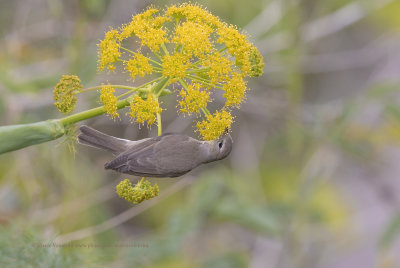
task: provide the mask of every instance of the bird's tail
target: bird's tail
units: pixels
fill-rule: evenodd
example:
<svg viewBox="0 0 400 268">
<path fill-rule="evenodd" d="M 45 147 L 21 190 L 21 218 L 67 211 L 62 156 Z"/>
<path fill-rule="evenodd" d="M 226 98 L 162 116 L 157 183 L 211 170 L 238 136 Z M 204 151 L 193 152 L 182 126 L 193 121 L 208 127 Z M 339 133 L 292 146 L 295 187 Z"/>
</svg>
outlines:
<svg viewBox="0 0 400 268">
<path fill-rule="evenodd" d="M 91 146 L 97 148 L 103 149 L 111 152 L 116 155 L 127 149 L 127 147 L 130 141 L 126 140 L 117 138 L 103 133 L 87 126 L 84 125 L 79 128 L 81 132 L 78 136 L 78 142 L 81 144 Z"/>
</svg>

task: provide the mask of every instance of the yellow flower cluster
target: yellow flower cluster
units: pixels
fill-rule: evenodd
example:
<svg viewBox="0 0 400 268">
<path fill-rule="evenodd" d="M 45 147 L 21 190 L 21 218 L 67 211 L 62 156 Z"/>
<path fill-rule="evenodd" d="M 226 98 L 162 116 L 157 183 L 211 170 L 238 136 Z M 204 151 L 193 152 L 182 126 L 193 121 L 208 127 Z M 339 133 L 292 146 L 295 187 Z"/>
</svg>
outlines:
<svg viewBox="0 0 400 268">
<path fill-rule="evenodd" d="M 233 117 L 232 116 L 228 111 L 224 110 L 220 111 L 222 112 L 218 111 L 213 115 L 207 115 L 205 120 L 201 122 L 197 122 L 197 127 L 204 140 L 214 140 L 220 137 L 226 130 L 227 129 L 229 129 L 233 121 Z"/>
<path fill-rule="evenodd" d="M 55 101 L 54 105 L 56 106 L 59 111 L 63 113 L 67 113 L 71 112 L 74 108 L 77 101 L 76 94 L 80 92 L 83 86 L 80 84 L 80 80 L 77 76 L 73 75 L 63 75 L 60 80 L 54 88 L 53 93 L 53 97 Z"/>
<path fill-rule="evenodd" d="M 158 196 L 159 188 L 156 183 L 153 187 L 148 180 L 147 182 L 144 177 L 143 179 L 134 186 L 132 184 L 128 179 L 121 181 L 116 187 L 116 191 L 119 196 L 127 201 L 131 203 L 137 204 L 143 202 L 144 200 L 148 200 L 154 197 Z"/>
<path fill-rule="evenodd" d="M 193 113 L 197 113 L 201 111 L 199 110 L 207 106 L 207 104 L 210 100 L 210 92 L 206 91 L 201 91 L 201 84 L 197 83 L 188 86 L 187 90 L 182 89 L 179 94 L 182 99 L 182 100 L 179 101 L 180 109 L 181 112 L 190 114 Z"/>
<path fill-rule="evenodd" d="M 121 55 L 120 48 L 121 45 L 119 41 L 118 42 L 119 33 L 118 31 L 111 28 L 105 35 L 104 41 L 103 39 L 98 46 L 99 48 L 98 54 L 99 60 L 99 70 L 101 71 L 105 69 L 107 67 L 110 71 L 114 71 L 115 69 L 114 63 L 116 62 Z"/>
<path fill-rule="evenodd" d="M 148 46 L 151 50 L 155 51 L 159 51 L 160 45 L 168 41 L 167 35 L 166 31 L 162 27 L 165 22 L 169 20 L 169 18 L 161 16 L 155 16 L 159 11 L 154 8 L 149 8 L 144 12 L 132 17 L 132 20 L 130 24 L 126 25 L 120 29 L 121 33 L 120 40 L 122 40 L 129 37 L 133 34 L 140 38 L 142 46 Z"/>
<path fill-rule="evenodd" d="M 133 57 L 129 59 L 126 63 L 125 69 L 129 72 L 132 79 L 134 80 L 137 74 L 141 77 L 145 76 L 146 74 L 150 74 L 153 72 L 153 68 L 150 64 L 149 62 L 149 58 L 139 53 L 138 53 L 133 56 Z"/>
<path fill-rule="evenodd" d="M 249 58 L 251 65 L 251 69 L 249 75 L 251 77 L 257 77 L 262 75 L 265 66 L 262 55 L 260 53 L 256 47 L 252 46 L 249 54 Z"/>
<path fill-rule="evenodd" d="M 241 75 L 235 74 L 227 83 L 223 85 L 223 89 L 225 92 L 223 95 L 226 99 L 225 107 L 231 106 L 234 106 L 239 107 L 245 97 L 246 85 Z"/>
<path fill-rule="evenodd" d="M 141 97 L 139 95 L 135 95 L 132 102 L 130 104 L 131 112 L 130 110 L 129 115 L 134 121 L 136 118 L 136 122 L 143 125 L 146 121 L 148 126 L 152 125 L 155 122 L 156 118 L 156 114 L 162 112 L 162 108 L 159 105 L 157 98 L 152 95 L 153 94 L 148 94 L 146 100 L 145 100 Z"/>
<path fill-rule="evenodd" d="M 176 28 L 176 34 L 172 41 L 176 43 L 178 46 L 181 45 L 183 50 L 189 57 L 194 56 L 202 58 L 203 57 L 212 50 L 212 45 L 209 39 L 210 35 L 213 31 L 213 30 L 210 26 L 190 21 L 179 24 Z"/>
<path fill-rule="evenodd" d="M 207 72 L 210 78 L 210 83 L 214 85 L 218 83 L 219 82 L 223 82 L 230 76 L 228 75 L 232 73 L 231 61 L 227 58 L 223 56 L 219 53 L 218 52 L 211 55 L 205 60 L 204 65 L 209 67 L 211 69 Z"/>
<path fill-rule="evenodd" d="M 226 26 L 218 28 L 218 33 L 220 37 L 217 40 L 217 42 L 225 44 L 228 49 L 228 52 L 235 57 L 236 61 L 236 65 L 240 67 L 240 68 L 245 74 L 249 72 L 251 68 L 250 60 L 249 59 L 250 49 L 252 46 L 250 42 L 248 42 L 245 35 L 239 33 L 235 26 L 230 25 L 228 26 L 224 25 Z"/>
<path fill-rule="evenodd" d="M 162 75 L 165 77 L 171 77 L 176 82 L 177 78 L 182 78 L 186 75 L 186 71 L 188 67 L 187 64 L 187 57 L 181 53 L 177 52 L 172 55 L 165 55 L 163 59 L 162 65 L 163 69 Z"/>
<path fill-rule="evenodd" d="M 99 67 L 102 71 L 106 67 L 111 70 L 115 68 L 114 64 L 120 62 L 125 65 L 125 69 L 134 80 L 137 75 L 142 76 L 150 74 L 160 76 L 153 81 L 164 81 L 160 78 L 168 78 L 165 86 L 176 83 L 180 83 L 183 88 L 178 94 L 179 111 L 188 114 L 202 112 L 208 119 L 197 124 L 200 133 L 206 139 L 220 135 L 232 122 L 231 109 L 240 107 L 241 103 L 245 100 L 246 88 L 246 77 L 262 75 L 264 67 L 263 58 L 255 46 L 249 42 L 247 36 L 239 31 L 235 26 L 224 23 L 198 4 L 186 3 L 169 6 L 164 11 L 151 7 L 143 12 L 132 17 L 131 21 L 117 30 L 110 29 L 105 38 L 99 45 Z M 155 123 L 157 111 L 161 111 L 156 97 L 150 95 L 146 100 L 136 95 L 131 103 L 130 116 L 142 125 L 146 120 L 149 125 Z M 222 112 L 216 112 L 211 118 L 206 106 L 215 90 L 223 90 L 226 101 Z M 130 38 L 135 38 L 141 46 L 133 51 L 124 47 L 124 42 Z M 214 123 L 213 118 L 219 118 L 220 124 Z"/>
<path fill-rule="evenodd" d="M 219 18 L 213 15 L 206 10 L 202 7 L 198 5 L 189 3 L 184 3 L 178 6 L 172 5 L 166 10 L 165 15 L 173 17 L 177 20 L 186 19 L 189 21 L 193 21 L 206 24 L 213 28 L 220 27 L 222 24 L 219 19 Z"/>
<path fill-rule="evenodd" d="M 104 108 L 107 114 L 113 118 L 118 117 L 119 117 L 119 115 L 117 111 L 117 103 L 118 99 L 114 96 L 115 89 L 113 88 L 109 85 L 103 85 L 100 92 L 100 101 L 104 104 Z"/>
</svg>

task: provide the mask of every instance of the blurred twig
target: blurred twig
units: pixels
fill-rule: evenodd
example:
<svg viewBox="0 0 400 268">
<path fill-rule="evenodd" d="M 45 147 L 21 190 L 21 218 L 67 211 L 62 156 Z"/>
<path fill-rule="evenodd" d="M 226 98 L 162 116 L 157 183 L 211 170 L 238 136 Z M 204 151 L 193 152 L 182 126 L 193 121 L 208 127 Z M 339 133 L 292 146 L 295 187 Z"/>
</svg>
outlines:
<svg viewBox="0 0 400 268">
<path fill-rule="evenodd" d="M 61 217 L 69 216 L 70 214 L 74 214 L 84 210 L 90 207 L 103 202 L 112 198 L 115 194 L 114 187 L 114 183 L 110 183 L 82 197 L 66 203 L 59 204 L 55 206 L 48 208 L 36 211 L 32 214 L 31 218 L 35 223 L 42 224 L 46 224 L 56 220 Z"/>
</svg>

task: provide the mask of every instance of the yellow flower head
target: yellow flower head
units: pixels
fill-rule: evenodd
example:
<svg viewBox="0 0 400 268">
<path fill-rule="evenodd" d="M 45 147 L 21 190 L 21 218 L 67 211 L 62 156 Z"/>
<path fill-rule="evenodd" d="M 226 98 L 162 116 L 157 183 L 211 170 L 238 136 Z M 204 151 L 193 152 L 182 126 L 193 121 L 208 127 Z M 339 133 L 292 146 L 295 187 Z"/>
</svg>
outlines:
<svg viewBox="0 0 400 268">
<path fill-rule="evenodd" d="M 172 55 L 165 55 L 163 59 L 162 65 L 163 69 L 162 75 L 165 77 L 178 78 L 183 78 L 188 67 L 187 64 L 187 57 L 181 53 L 177 52 Z"/>
<path fill-rule="evenodd" d="M 160 16 L 154 17 L 159 11 L 154 8 L 150 8 L 144 12 L 135 16 L 132 18 L 131 27 L 135 35 L 140 38 L 142 46 L 148 46 L 151 50 L 155 51 L 159 51 L 160 45 L 166 42 L 168 42 L 167 35 L 166 31 L 162 28 L 163 23 L 169 19 Z"/>
<path fill-rule="evenodd" d="M 249 54 L 249 58 L 251 65 L 251 69 L 249 75 L 251 77 L 257 77 L 262 75 L 263 74 L 265 65 L 262 56 L 256 47 L 252 46 Z"/>
<path fill-rule="evenodd" d="M 141 97 L 139 95 L 135 95 L 132 102 L 130 104 L 131 111 L 130 111 L 129 115 L 134 121 L 136 118 L 136 122 L 143 125 L 146 121 L 148 126 L 152 125 L 155 122 L 156 118 L 156 114 L 162 112 L 162 108 L 160 107 L 158 102 L 156 98 L 151 94 L 148 94 L 147 99 L 145 100 Z"/>
<path fill-rule="evenodd" d="M 185 19 L 189 21 L 192 21 L 206 24 L 214 28 L 219 27 L 222 25 L 218 17 L 213 15 L 199 5 L 188 3 L 184 3 L 178 6 L 174 5 L 168 8 L 165 14 L 174 18 L 177 20 Z"/>
<path fill-rule="evenodd" d="M 242 102 L 245 98 L 246 84 L 241 75 L 237 74 L 235 74 L 227 83 L 223 85 L 223 90 L 226 92 L 222 95 L 226 98 L 226 101 L 225 106 L 234 106 L 239 107 Z"/>
<path fill-rule="evenodd" d="M 63 75 L 60 80 L 54 88 L 53 93 L 53 97 L 55 101 L 54 105 L 56 106 L 59 111 L 63 113 L 67 113 L 71 112 L 74 108 L 77 101 L 76 94 L 80 92 L 83 86 L 80 84 L 80 80 L 77 76 L 73 75 Z"/>
<path fill-rule="evenodd" d="M 225 44 L 230 54 L 235 57 L 236 61 L 235 64 L 241 68 L 242 72 L 247 73 L 250 71 L 251 67 L 250 59 L 249 58 L 250 50 L 252 46 L 250 42 L 248 42 L 246 36 L 240 33 L 234 26 L 230 25 L 224 25 L 223 27 L 219 28 L 218 33 L 220 37 L 216 40 L 220 43 Z"/>
<path fill-rule="evenodd" d="M 214 115 L 207 115 L 205 120 L 201 122 L 197 122 L 197 128 L 204 140 L 214 140 L 220 137 L 226 130 L 226 129 L 230 129 L 230 127 L 233 121 L 233 117 L 232 116 L 228 111 L 224 110 L 220 111 L 222 112 L 217 111 Z"/>
<path fill-rule="evenodd" d="M 190 56 L 194 56 L 199 57 L 203 56 L 210 52 L 212 48 L 212 45 L 209 39 L 210 35 L 213 31 L 213 30 L 210 26 L 190 21 L 186 21 L 176 27 L 176 34 L 172 41 L 178 45 L 182 45 L 182 50 Z"/>
<path fill-rule="evenodd" d="M 183 100 L 179 100 L 180 111 L 183 113 L 188 113 L 188 114 L 201 112 L 200 111 L 201 109 L 206 107 L 207 104 L 210 100 L 210 92 L 202 90 L 200 90 L 201 88 L 201 84 L 197 83 L 189 85 L 187 90 L 182 89 L 179 94 L 182 99 Z"/>
<path fill-rule="evenodd" d="M 233 73 L 231 65 L 232 65 L 231 61 L 227 58 L 223 56 L 219 53 L 218 52 L 209 56 L 204 62 L 204 66 L 207 66 L 209 69 L 208 74 L 210 78 L 210 82 L 213 86 L 219 82 L 224 82 L 228 77 L 229 79 L 229 74 Z"/>
<path fill-rule="evenodd" d="M 100 92 L 100 101 L 104 104 L 104 108 L 107 114 L 113 118 L 115 119 L 115 117 L 119 117 L 119 115 L 117 111 L 117 100 L 118 100 L 114 95 L 115 89 L 113 88 L 109 85 L 103 85 Z"/>
<path fill-rule="evenodd" d="M 133 187 L 132 184 L 128 179 L 121 181 L 116 187 L 116 191 L 119 196 L 127 201 L 131 203 L 137 204 L 143 202 L 144 200 L 148 200 L 154 197 L 158 196 L 159 188 L 156 183 L 153 187 L 148 180 L 147 182 L 144 178 Z"/>
<path fill-rule="evenodd" d="M 143 55 L 139 53 L 138 53 L 133 56 L 135 57 L 130 58 L 126 63 L 125 69 L 129 72 L 132 79 L 134 80 L 137 74 L 141 77 L 145 76 L 146 74 L 150 74 L 153 72 L 153 68 L 151 64 L 149 62 L 149 58 L 148 58 Z"/>
<path fill-rule="evenodd" d="M 99 70 L 102 71 L 106 66 L 112 72 L 115 68 L 114 63 L 118 60 L 121 55 L 120 51 L 120 47 L 121 45 L 118 39 L 119 35 L 118 31 L 111 28 L 105 35 L 104 41 L 103 39 L 98 46 L 99 48 L 98 52 L 99 62 Z"/>
</svg>

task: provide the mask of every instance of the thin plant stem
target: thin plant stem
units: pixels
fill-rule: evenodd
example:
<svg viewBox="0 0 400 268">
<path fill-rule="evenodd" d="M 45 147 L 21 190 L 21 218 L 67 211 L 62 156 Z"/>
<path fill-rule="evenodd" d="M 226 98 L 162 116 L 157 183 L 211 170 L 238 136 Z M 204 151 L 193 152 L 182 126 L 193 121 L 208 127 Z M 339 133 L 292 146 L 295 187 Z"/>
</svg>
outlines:
<svg viewBox="0 0 400 268">
<path fill-rule="evenodd" d="M 153 51 L 153 54 L 162 62 L 163 61 L 161 56 L 155 51 Z"/>
<path fill-rule="evenodd" d="M 98 116 L 105 113 L 106 112 L 103 106 L 95 108 L 72 115 L 60 119 L 61 122 L 64 126 L 72 124 L 94 117 Z M 129 98 L 126 99 L 118 101 L 116 105 L 117 109 L 121 109 L 126 107 L 130 105 L 129 100 Z"/>
<path fill-rule="evenodd" d="M 157 116 L 157 122 L 158 136 L 161 136 L 162 134 L 162 126 L 161 115 L 158 111 Z"/>
<path fill-rule="evenodd" d="M 117 98 L 120 98 L 126 96 L 130 94 L 138 89 L 142 88 L 148 85 L 158 81 L 162 79 L 164 77 L 159 77 L 146 83 L 140 86 L 129 91 L 118 96 Z M 149 92 L 149 90 L 147 89 L 143 90 L 139 91 L 141 92 Z"/>
<path fill-rule="evenodd" d="M 144 91 L 140 89 L 140 87 L 135 88 L 135 87 L 128 86 L 122 85 L 99 85 L 101 86 L 97 86 L 86 88 L 87 89 L 83 89 L 78 93 L 82 93 L 91 91 L 95 90 L 102 89 L 103 86 L 110 86 L 114 88 L 125 89 L 131 91 L 135 90 L 140 91 Z"/>
<path fill-rule="evenodd" d="M 161 47 L 165 54 L 169 56 L 169 53 L 165 45 L 165 43 L 163 43 L 162 42 Z"/>
<path fill-rule="evenodd" d="M 126 51 L 134 55 L 136 54 L 138 54 L 133 51 L 123 47 L 120 47 L 121 49 Z"/>
<path fill-rule="evenodd" d="M 158 65 L 158 66 L 162 67 L 162 64 L 159 62 L 150 58 L 149 57 L 149 61 L 153 63 Z"/>
<path fill-rule="evenodd" d="M 214 85 L 197 77 L 189 75 L 186 75 L 187 78 L 193 80 L 194 80 L 200 83 L 216 88 L 223 89 L 222 86 Z"/>
<path fill-rule="evenodd" d="M 194 70 L 186 71 L 186 74 L 199 73 L 206 72 L 210 70 L 210 67 L 205 67 L 207 68 L 202 68 Z"/>
</svg>

